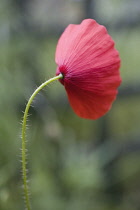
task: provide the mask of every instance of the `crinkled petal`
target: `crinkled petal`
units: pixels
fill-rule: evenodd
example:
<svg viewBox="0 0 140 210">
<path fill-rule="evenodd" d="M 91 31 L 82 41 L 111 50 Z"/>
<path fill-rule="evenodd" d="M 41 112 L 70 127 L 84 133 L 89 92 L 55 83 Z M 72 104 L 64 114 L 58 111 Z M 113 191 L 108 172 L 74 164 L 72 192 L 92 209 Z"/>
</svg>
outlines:
<svg viewBox="0 0 140 210">
<path fill-rule="evenodd" d="M 119 77 L 114 75 L 114 77 L 108 78 L 98 78 L 98 80 L 94 83 L 94 87 L 93 85 L 93 81 L 91 77 L 83 78 L 80 79 L 79 77 L 73 81 L 74 80 L 66 80 L 64 84 L 68 97 L 70 104 L 77 115 L 83 118 L 92 119 L 97 119 L 102 116 L 107 112 L 109 111 L 111 107 L 113 102 L 116 98 L 116 96 L 118 92 L 116 89 L 120 83 L 121 81 Z"/>
<path fill-rule="evenodd" d="M 94 20 L 90 19 L 86 19 L 79 25 L 69 25 L 64 32 L 60 38 L 57 46 L 55 59 L 58 66 L 57 70 L 57 74 L 62 73 L 65 77 L 59 81 L 64 85 L 67 92 L 70 103 L 75 112 L 80 116 L 84 118 L 95 119 L 99 118 L 107 112 L 110 108 L 112 104 L 116 97 L 117 89 L 121 82 L 119 70 L 120 64 L 120 60 L 118 51 L 114 47 L 114 42 L 108 33 L 105 27 L 100 25 Z"/>
</svg>

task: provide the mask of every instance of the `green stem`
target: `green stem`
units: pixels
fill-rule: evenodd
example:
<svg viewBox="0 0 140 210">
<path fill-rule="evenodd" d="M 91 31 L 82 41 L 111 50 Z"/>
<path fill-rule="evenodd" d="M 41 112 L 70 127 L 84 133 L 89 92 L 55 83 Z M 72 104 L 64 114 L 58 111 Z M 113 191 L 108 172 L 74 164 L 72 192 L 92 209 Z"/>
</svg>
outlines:
<svg viewBox="0 0 140 210">
<path fill-rule="evenodd" d="M 63 77 L 62 73 L 61 75 L 60 73 L 59 75 L 52 78 L 46 81 L 39 86 L 34 92 L 31 96 L 26 106 L 23 118 L 22 127 L 22 167 L 23 183 L 24 191 L 25 201 L 25 205 L 27 210 L 31 210 L 31 208 L 29 196 L 29 190 L 27 182 L 27 171 L 26 164 L 27 166 L 26 149 L 26 128 L 28 113 L 29 109 L 34 98 L 38 93 L 41 90 L 50 83 L 56 80 L 64 78 Z"/>
</svg>

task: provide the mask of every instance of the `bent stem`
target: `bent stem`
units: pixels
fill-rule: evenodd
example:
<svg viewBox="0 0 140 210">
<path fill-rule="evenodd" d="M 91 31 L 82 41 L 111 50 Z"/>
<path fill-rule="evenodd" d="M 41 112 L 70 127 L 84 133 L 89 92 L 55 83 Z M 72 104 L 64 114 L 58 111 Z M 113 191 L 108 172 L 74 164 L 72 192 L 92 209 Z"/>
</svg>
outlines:
<svg viewBox="0 0 140 210">
<path fill-rule="evenodd" d="M 28 113 L 30 107 L 33 100 L 40 90 L 41 90 L 50 83 L 56 80 L 64 78 L 63 77 L 62 73 L 61 75 L 60 73 L 59 75 L 52 78 L 41 84 L 34 92 L 29 99 L 29 100 L 26 106 L 23 118 L 22 127 L 22 170 L 23 180 L 23 184 L 25 200 L 25 205 L 27 210 L 30 210 L 31 208 L 29 196 L 29 190 L 27 180 L 27 171 L 26 164 L 27 166 L 26 149 L 26 128 Z"/>
</svg>

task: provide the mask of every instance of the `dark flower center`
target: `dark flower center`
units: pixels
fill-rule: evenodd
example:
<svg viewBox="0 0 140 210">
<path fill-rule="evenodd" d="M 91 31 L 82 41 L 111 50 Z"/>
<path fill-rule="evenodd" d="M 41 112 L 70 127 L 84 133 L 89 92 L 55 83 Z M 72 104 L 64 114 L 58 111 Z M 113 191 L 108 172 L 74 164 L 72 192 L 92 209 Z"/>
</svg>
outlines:
<svg viewBox="0 0 140 210">
<path fill-rule="evenodd" d="M 65 65 L 61 65 L 63 66 L 58 67 L 56 74 L 57 75 L 59 75 L 61 73 L 63 76 L 63 78 L 58 80 L 64 85 L 64 81 L 67 71 L 67 69 Z"/>
</svg>

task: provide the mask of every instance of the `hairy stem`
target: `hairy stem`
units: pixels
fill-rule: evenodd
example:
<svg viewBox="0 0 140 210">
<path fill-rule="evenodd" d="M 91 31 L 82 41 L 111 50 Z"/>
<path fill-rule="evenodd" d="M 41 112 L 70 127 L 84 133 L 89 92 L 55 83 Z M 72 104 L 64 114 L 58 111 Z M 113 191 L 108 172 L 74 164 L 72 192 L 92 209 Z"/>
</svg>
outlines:
<svg viewBox="0 0 140 210">
<path fill-rule="evenodd" d="M 28 113 L 30 107 L 33 100 L 40 90 L 41 90 L 50 83 L 56 80 L 64 78 L 63 77 L 62 73 L 61 75 L 60 73 L 59 75 L 52 78 L 46 81 L 39 86 L 34 92 L 29 99 L 29 100 L 26 106 L 23 118 L 22 127 L 22 170 L 23 180 L 23 184 L 25 200 L 25 206 L 27 210 L 31 210 L 31 208 L 29 196 L 29 190 L 27 180 L 27 166 L 26 168 L 27 164 L 26 151 L 26 128 Z"/>
</svg>

